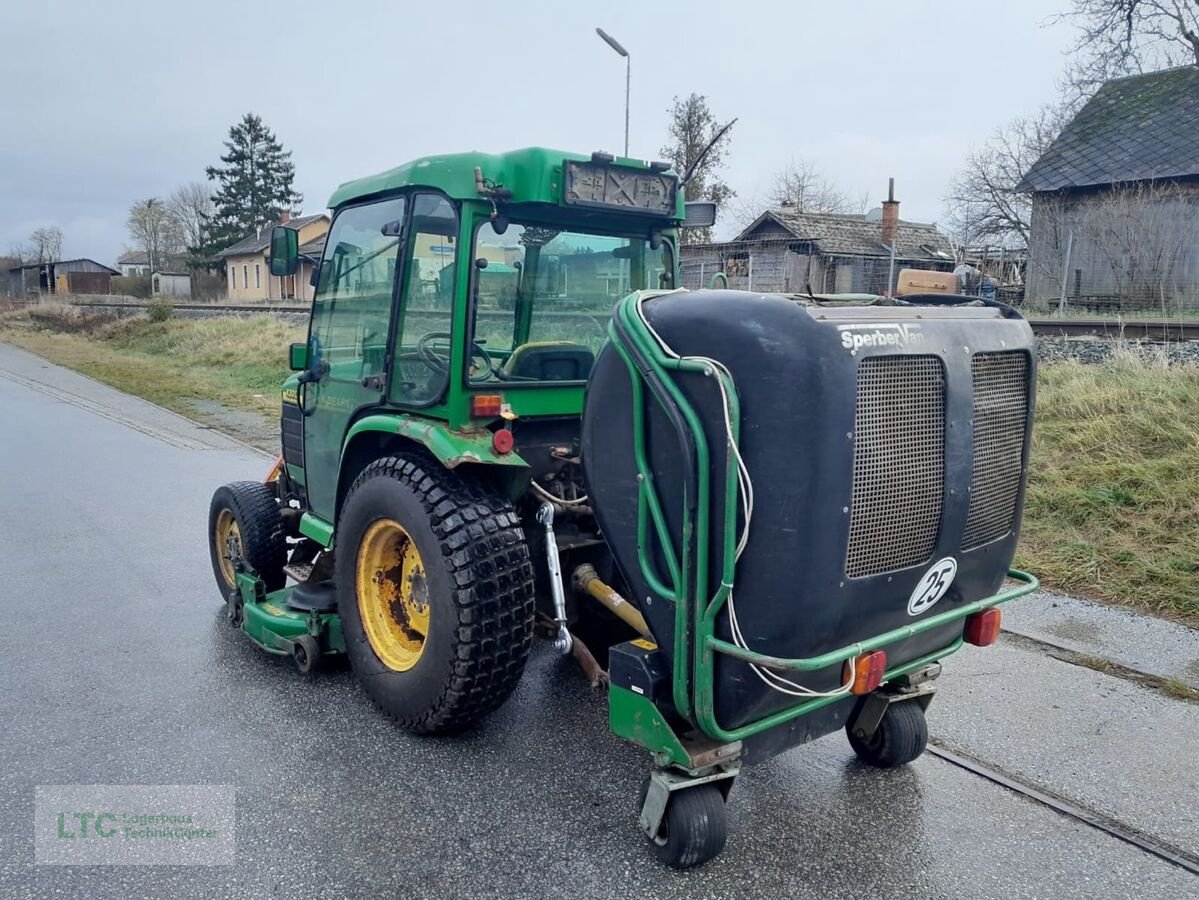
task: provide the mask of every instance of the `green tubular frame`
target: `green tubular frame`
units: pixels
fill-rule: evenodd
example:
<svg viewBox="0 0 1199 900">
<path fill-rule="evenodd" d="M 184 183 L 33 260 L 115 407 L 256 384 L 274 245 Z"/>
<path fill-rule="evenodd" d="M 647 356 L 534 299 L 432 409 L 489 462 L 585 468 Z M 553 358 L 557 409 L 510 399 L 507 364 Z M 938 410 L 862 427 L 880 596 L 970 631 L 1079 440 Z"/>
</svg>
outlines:
<svg viewBox="0 0 1199 900">
<path fill-rule="evenodd" d="M 709 375 L 706 363 L 669 357 L 647 331 L 637 312 L 638 301 L 649 294 L 630 294 L 617 305 L 608 331 L 613 345 L 628 369 L 632 387 L 634 456 L 638 472 L 637 548 L 640 571 L 655 596 L 675 606 L 673 701 L 680 715 L 695 722 L 709 738 L 724 741 L 741 740 L 843 699 L 846 695 L 812 698 L 736 728 L 724 728 L 716 719 L 714 706 L 715 652 L 773 669 L 810 673 L 925 632 L 1035 591 L 1040 584 L 1033 575 L 1011 568 L 1007 575 L 1021 584 L 994 595 L 917 621 L 911 624 L 813 657 L 788 659 L 748 651 L 715 636 L 716 619 L 727 601 L 734 578 L 738 500 L 736 457 L 726 453 L 721 582 L 709 598 L 710 454 L 704 429 L 694 409 L 675 382 L 672 373 L 687 372 Z M 694 444 L 695 496 L 690 496 L 691 485 L 684 483 L 681 554 L 673 545 L 645 449 L 646 389 L 669 418 L 673 408 L 682 418 Z M 960 636 L 947 647 L 887 671 L 884 679 L 893 680 L 958 650 L 964 641 Z M 720 373 L 729 402 L 732 443 L 739 441 L 739 396 L 730 378 Z M 657 570 L 651 541 L 659 548 L 668 571 L 665 581 Z"/>
</svg>

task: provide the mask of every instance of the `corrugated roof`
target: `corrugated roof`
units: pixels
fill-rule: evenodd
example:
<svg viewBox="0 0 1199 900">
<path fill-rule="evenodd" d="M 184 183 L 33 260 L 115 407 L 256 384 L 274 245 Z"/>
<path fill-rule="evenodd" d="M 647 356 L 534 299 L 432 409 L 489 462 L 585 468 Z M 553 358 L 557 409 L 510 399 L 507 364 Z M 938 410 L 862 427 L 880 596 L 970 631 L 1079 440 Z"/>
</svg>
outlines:
<svg viewBox="0 0 1199 900">
<path fill-rule="evenodd" d="M 811 241 L 823 255 L 872 256 L 888 256 L 891 248 L 882 242 L 881 221 L 859 214 L 804 213 L 784 208 L 765 212 L 733 240 L 740 241 L 753 240 L 754 232 L 766 222 L 773 221 L 788 231 L 796 240 Z M 948 238 L 936 229 L 936 225 L 900 220 L 896 237 L 896 257 L 906 259 L 953 260 L 953 248 Z"/>
<path fill-rule="evenodd" d="M 260 232 L 250 235 L 216 254 L 217 257 L 226 257 L 236 255 L 244 255 L 262 252 L 269 249 L 271 228 L 267 227 Z M 297 230 L 314 221 L 328 217 L 323 213 L 313 215 L 296 217 L 285 223 L 280 223 L 293 230 Z"/>
<path fill-rule="evenodd" d="M 1089 100 L 1021 180 L 1016 190 L 1030 192 L 1050 191 L 1066 188 L 1199 175 L 1199 67 L 1188 66 L 1109 81 Z"/>
<path fill-rule="evenodd" d="M 117 270 L 89 258 L 73 258 L 65 260 L 57 260 L 39 263 L 24 264 L 8 268 L 8 272 L 18 271 L 24 269 L 37 269 L 47 265 L 55 267 L 72 263 L 87 262 L 105 270 L 115 276 L 120 276 L 121 272 Z"/>
</svg>

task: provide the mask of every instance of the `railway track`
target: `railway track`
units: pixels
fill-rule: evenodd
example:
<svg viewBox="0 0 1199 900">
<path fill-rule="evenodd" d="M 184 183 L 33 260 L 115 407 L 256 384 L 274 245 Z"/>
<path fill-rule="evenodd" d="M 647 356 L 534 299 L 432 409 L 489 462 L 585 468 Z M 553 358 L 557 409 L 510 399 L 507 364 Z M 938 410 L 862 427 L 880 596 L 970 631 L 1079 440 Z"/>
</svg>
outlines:
<svg viewBox="0 0 1199 900">
<path fill-rule="evenodd" d="M 1063 318 L 1029 318 L 1030 324 L 1037 335 L 1047 337 L 1118 339 L 1161 342 L 1170 341 L 1199 341 L 1199 320 Z M 175 311 L 185 315 L 262 314 L 297 316 L 308 316 L 310 304 L 245 305 L 223 304 L 174 304 Z M 108 302 L 78 302 L 71 305 L 86 309 L 142 312 L 148 305 Z M 542 315 L 555 318 L 596 319 L 591 313 L 564 311 Z M 496 311 L 493 315 L 511 316 L 507 311 Z"/>
<path fill-rule="evenodd" d="M 1082 318 L 1076 319 L 1036 318 L 1029 320 L 1035 334 L 1045 337 L 1093 337 L 1103 339 L 1116 339 L 1158 341 L 1199 341 L 1199 320 L 1138 319 L 1116 320 Z"/>
</svg>

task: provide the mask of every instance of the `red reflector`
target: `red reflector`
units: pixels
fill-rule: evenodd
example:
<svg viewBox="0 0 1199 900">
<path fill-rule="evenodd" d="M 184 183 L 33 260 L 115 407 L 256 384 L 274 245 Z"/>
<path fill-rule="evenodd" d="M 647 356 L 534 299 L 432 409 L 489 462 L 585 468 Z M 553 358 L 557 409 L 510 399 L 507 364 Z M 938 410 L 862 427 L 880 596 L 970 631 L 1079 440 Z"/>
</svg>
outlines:
<svg viewBox="0 0 1199 900">
<path fill-rule="evenodd" d="M 880 649 L 860 655 L 850 662 L 853 668 L 853 677 L 851 692 L 856 695 L 863 695 L 873 692 L 882 684 L 886 669 L 886 653 Z"/>
<path fill-rule="evenodd" d="M 513 449 L 514 441 L 513 433 L 507 429 L 500 429 L 493 434 L 492 444 L 495 451 L 500 454 L 505 454 L 509 452 Z"/>
<path fill-rule="evenodd" d="M 497 417 L 501 415 L 503 400 L 502 395 L 482 394 L 477 394 L 471 397 L 470 406 L 471 417 Z"/>
<path fill-rule="evenodd" d="M 967 643 L 978 646 L 987 646 L 997 641 L 1001 627 L 1001 611 L 997 608 L 992 607 L 970 616 L 965 621 L 964 639 Z"/>
</svg>

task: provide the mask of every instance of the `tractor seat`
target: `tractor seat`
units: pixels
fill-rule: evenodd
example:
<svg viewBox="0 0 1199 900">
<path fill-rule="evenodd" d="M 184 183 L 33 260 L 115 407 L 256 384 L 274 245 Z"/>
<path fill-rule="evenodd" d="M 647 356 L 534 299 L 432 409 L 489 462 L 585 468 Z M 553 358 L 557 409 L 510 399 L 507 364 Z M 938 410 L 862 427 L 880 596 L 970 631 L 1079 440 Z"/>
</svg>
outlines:
<svg viewBox="0 0 1199 900">
<path fill-rule="evenodd" d="M 504 364 L 504 372 L 509 378 L 545 381 L 583 381 L 588 378 L 595 359 L 593 352 L 586 346 L 566 341 L 554 342 L 548 341 L 526 343 L 516 348 Z"/>
<path fill-rule="evenodd" d="M 309 582 L 298 584 L 287 599 L 288 607 L 294 610 L 325 612 L 334 611 L 337 605 L 336 590 L 333 580 L 318 582 Z"/>
</svg>

